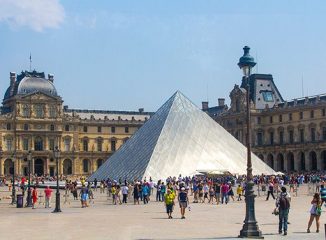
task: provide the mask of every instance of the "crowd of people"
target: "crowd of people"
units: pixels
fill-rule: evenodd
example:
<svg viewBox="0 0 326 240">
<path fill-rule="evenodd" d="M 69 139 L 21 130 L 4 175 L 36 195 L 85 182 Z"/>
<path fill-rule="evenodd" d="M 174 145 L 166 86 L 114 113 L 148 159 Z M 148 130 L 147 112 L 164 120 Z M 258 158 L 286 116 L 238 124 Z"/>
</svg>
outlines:
<svg viewBox="0 0 326 240">
<path fill-rule="evenodd" d="M 182 177 L 181 175 L 154 182 L 151 178 L 147 179 L 130 181 L 124 180 L 104 179 L 87 182 L 85 176 L 73 181 L 61 176 L 61 180 L 65 180 L 65 203 L 70 201 L 70 195 L 75 200 L 79 200 L 82 208 L 88 207 L 94 200 L 94 192 L 99 190 L 99 194 L 106 194 L 108 199 L 114 205 L 121 205 L 130 202 L 136 205 L 142 204 L 148 204 L 150 201 L 163 202 L 165 206 L 167 215 L 169 219 L 173 218 L 173 213 L 176 203 L 178 204 L 180 209 L 181 219 L 185 219 L 186 208 L 190 208 L 190 201 L 189 196 L 191 196 L 192 203 L 225 204 L 236 201 L 242 201 L 245 194 L 246 184 L 246 176 L 235 176 L 231 175 L 217 176 L 202 176 Z M 265 196 L 267 202 L 271 198 L 275 199 L 275 208 L 273 213 L 279 216 L 279 233 L 287 236 L 288 226 L 288 219 L 291 202 L 291 193 L 296 195 L 299 187 L 303 184 L 307 184 L 308 188 L 307 194 L 313 194 L 313 198 L 311 202 L 310 217 L 308 222 L 307 231 L 309 233 L 314 220 L 316 223 L 316 231 L 319 232 L 320 226 L 320 218 L 322 205 L 326 200 L 326 175 L 313 173 L 308 174 L 292 174 L 273 176 L 260 175 L 253 178 L 258 196 Z M 43 195 L 38 193 L 38 186 L 47 182 L 56 181 L 56 178 L 36 177 L 34 176 L 31 181 L 32 187 L 32 198 L 33 208 L 36 208 L 36 204 L 39 198 Z M 50 208 L 51 197 L 53 191 L 48 185 L 44 190 L 45 208 Z M 15 184 L 25 194 L 28 183 L 25 177 L 16 180 Z M 6 178 L 1 178 L 0 185 L 8 185 L 9 191 L 14 184 Z"/>
</svg>

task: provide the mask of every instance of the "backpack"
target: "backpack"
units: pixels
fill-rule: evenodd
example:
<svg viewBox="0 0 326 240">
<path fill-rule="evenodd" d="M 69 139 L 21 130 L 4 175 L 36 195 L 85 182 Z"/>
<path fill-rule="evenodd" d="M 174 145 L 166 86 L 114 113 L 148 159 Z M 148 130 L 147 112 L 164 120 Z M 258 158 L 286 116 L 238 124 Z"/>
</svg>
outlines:
<svg viewBox="0 0 326 240">
<path fill-rule="evenodd" d="M 279 205 L 280 209 L 285 210 L 289 209 L 290 207 L 290 203 L 287 197 L 286 199 L 286 196 L 282 195 L 281 195 L 279 202 Z"/>
</svg>

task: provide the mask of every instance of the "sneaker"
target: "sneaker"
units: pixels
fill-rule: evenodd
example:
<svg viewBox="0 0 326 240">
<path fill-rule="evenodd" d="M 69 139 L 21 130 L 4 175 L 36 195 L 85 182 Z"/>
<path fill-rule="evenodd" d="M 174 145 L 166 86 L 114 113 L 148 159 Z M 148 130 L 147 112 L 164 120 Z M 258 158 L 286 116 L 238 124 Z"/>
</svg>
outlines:
<svg viewBox="0 0 326 240">
<path fill-rule="evenodd" d="M 286 230 L 284 233 L 284 236 L 288 235 L 287 234 Z"/>
<path fill-rule="evenodd" d="M 318 230 L 317 228 L 316 233 L 319 233 L 319 229 Z"/>
<path fill-rule="evenodd" d="M 307 229 L 307 233 L 310 233 L 310 229 Z"/>
<path fill-rule="evenodd" d="M 279 234 L 282 234 L 282 231 L 279 231 Z"/>
</svg>

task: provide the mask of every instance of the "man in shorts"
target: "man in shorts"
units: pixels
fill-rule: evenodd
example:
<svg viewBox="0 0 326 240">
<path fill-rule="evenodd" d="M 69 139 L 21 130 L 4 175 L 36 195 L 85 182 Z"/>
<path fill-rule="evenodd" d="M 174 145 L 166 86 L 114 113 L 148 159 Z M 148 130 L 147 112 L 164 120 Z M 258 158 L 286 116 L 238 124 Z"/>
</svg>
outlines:
<svg viewBox="0 0 326 240">
<path fill-rule="evenodd" d="M 185 187 L 181 187 L 180 191 L 178 195 L 178 199 L 181 213 L 181 219 L 185 219 L 185 210 L 189 204 L 189 200 L 187 195 L 187 191 L 186 191 Z"/>
<path fill-rule="evenodd" d="M 168 218 L 171 219 L 172 219 L 172 215 L 174 203 L 175 194 L 171 191 L 168 187 L 167 192 L 164 197 L 165 201 L 166 210 L 168 215 Z"/>
</svg>

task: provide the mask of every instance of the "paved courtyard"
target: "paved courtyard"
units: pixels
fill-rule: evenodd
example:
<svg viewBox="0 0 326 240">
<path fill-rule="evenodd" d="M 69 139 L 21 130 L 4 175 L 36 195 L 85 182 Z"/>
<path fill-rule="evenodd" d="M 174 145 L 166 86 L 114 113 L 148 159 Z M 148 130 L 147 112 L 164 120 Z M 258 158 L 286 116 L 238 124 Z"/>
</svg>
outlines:
<svg viewBox="0 0 326 240">
<path fill-rule="evenodd" d="M 71 203 L 64 204 L 64 198 L 61 199 L 62 214 L 51 214 L 52 209 L 45 209 L 43 204 L 37 205 L 37 209 L 25 208 L 18 209 L 10 205 L 10 199 L 5 198 L 10 194 L 7 188 L 1 187 L 0 192 L 1 199 L 0 204 L 0 239 L 43 239 L 122 239 L 222 239 L 235 239 L 241 229 L 245 211 L 245 202 L 231 202 L 227 205 L 191 204 L 191 211 L 187 211 L 185 220 L 180 219 L 179 207 L 175 208 L 173 219 L 167 219 L 163 203 L 152 201 L 147 205 L 134 205 L 130 202 L 126 205 L 112 205 L 111 200 L 107 200 L 106 194 L 99 195 L 99 191 L 95 192 L 95 199 L 89 208 L 81 209 L 79 201 L 70 199 Z M 326 218 L 324 211 L 321 217 L 321 233 L 315 233 L 315 225 L 311 228 L 312 233 L 306 234 L 307 223 L 309 215 L 311 196 L 307 196 L 307 186 L 302 186 L 297 197 L 293 196 L 291 206 L 288 235 L 286 237 L 278 235 L 278 217 L 271 214 L 275 204 L 273 200 L 266 201 L 264 196 L 256 197 L 256 216 L 260 227 L 266 239 L 325 239 L 324 225 Z M 54 196 L 51 203 L 54 208 Z"/>
</svg>

